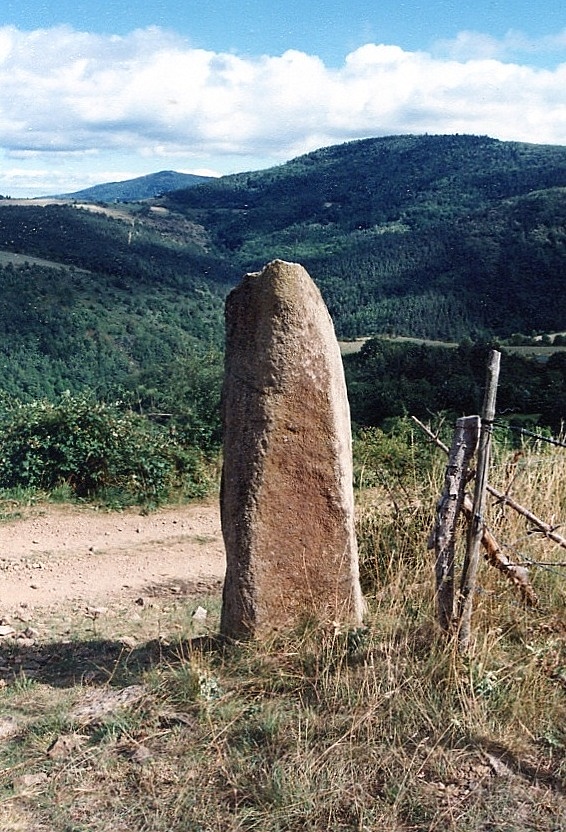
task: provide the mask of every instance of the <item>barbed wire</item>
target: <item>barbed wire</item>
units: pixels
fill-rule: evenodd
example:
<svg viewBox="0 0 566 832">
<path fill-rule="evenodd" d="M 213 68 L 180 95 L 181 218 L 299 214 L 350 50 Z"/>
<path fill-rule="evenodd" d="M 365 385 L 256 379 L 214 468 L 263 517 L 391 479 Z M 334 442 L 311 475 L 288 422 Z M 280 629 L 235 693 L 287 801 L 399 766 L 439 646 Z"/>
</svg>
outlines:
<svg viewBox="0 0 566 832">
<path fill-rule="evenodd" d="M 527 429 L 494 419 L 490 424 L 492 426 L 506 429 L 510 431 L 516 432 L 534 439 L 551 444 L 555 446 L 566 448 L 566 442 L 563 441 L 554 437 L 551 437 L 536 433 Z"/>
<path fill-rule="evenodd" d="M 514 558 L 518 566 L 539 568 L 557 575 L 563 578 L 563 573 L 557 570 L 561 568 L 566 568 L 566 562 L 556 561 L 538 561 L 534 560 L 528 556 L 523 554 L 513 545 L 502 542 L 500 545 L 502 550 L 507 550 Z M 488 528 L 487 523 L 485 528 Z"/>
</svg>

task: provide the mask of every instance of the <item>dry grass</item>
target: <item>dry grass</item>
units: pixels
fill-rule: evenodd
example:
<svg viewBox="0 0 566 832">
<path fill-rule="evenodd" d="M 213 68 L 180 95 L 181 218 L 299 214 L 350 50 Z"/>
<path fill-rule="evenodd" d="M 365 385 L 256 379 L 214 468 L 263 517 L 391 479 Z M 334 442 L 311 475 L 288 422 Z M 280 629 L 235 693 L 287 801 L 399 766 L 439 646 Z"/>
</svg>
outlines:
<svg viewBox="0 0 566 832">
<path fill-rule="evenodd" d="M 370 608 L 366 630 L 343 633 L 307 622 L 301 630 L 261 644 L 222 645 L 213 638 L 192 639 L 189 628 L 170 646 L 155 641 L 127 654 L 107 648 L 97 656 L 105 671 L 87 686 L 66 681 L 59 686 L 54 675 L 30 683 L 23 677 L 0 692 L 0 714 L 16 718 L 15 733 L 0 740 L 0 828 L 9 832 L 191 832 L 339 830 L 551 832 L 566 829 L 566 626 L 564 620 L 565 572 L 560 569 L 533 569 L 533 580 L 542 603 L 537 610 L 524 609 L 514 588 L 497 572 L 482 567 L 470 656 L 461 658 L 452 640 L 442 637 L 435 624 L 431 557 L 425 546 L 443 473 L 442 458 L 423 478 L 409 475 L 395 494 L 390 481 L 382 495 L 376 487 L 360 505 L 359 520 L 364 585 Z M 504 490 L 513 479 L 513 495 L 550 523 L 565 518 L 566 453 L 535 448 L 514 462 L 511 452 L 497 451 L 494 484 Z M 531 530 L 506 507 L 491 505 L 488 521 L 496 536 L 514 553 L 538 562 L 565 561 L 564 551 Z M 85 722 L 77 708 L 86 698 L 142 683 L 144 692 L 132 703 Z M 53 661 L 61 660 L 62 645 L 54 644 Z M 375 507 L 387 499 L 388 509 L 377 516 Z M 44 775 L 26 783 L 22 774 Z M 61 738 L 65 738 L 60 755 L 53 752 Z"/>
</svg>

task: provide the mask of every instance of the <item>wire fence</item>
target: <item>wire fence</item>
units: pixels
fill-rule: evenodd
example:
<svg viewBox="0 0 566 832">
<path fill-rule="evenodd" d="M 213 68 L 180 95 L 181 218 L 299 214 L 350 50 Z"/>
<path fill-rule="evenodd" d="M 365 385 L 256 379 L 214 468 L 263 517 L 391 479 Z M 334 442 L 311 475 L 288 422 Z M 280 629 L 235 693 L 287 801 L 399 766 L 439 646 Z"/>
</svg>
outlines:
<svg viewBox="0 0 566 832">
<path fill-rule="evenodd" d="M 562 569 L 566 568 L 566 560 L 543 560 L 534 558 L 521 551 L 521 540 L 517 540 L 512 544 L 501 542 L 501 546 L 515 562 L 529 569 L 537 568 L 563 577 Z M 506 422 L 495 419 L 490 424 L 495 428 L 515 433 L 535 442 L 541 442 L 557 448 L 566 448 L 566 443 L 563 438 L 535 432 L 526 428 L 510 424 Z M 549 540 L 548 534 L 540 528 L 533 527 L 527 529 L 522 541 L 530 540 L 536 535 Z M 551 531 L 558 531 L 565 527 L 565 522 L 553 522 L 549 527 Z M 530 466 L 541 463 L 540 459 L 531 458 L 523 459 L 523 465 Z M 515 476 L 509 484 L 509 489 L 515 482 Z"/>
<path fill-rule="evenodd" d="M 503 421 L 493 420 L 490 424 L 495 427 L 506 429 L 512 432 L 515 432 L 527 437 L 556 446 L 566 448 L 566 442 L 561 439 L 546 435 L 534 432 L 522 427 L 513 425 Z"/>
<path fill-rule="evenodd" d="M 540 433 L 496 418 L 488 419 L 481 419 L 482 428 L 491 434 L 496 432 L 501 442 L 493 463 L 486 489 L 494 499 L 488 512 L 480 517 L 484 532 L 482 543 L 486 560 L 509 579 L 520 591 L 522 606 L 542 610 L 540 592 L 544 585 L 543 596 L 552 589 L 544 583 L 540 587 L 532 586 L 531 577 L 537 572 L 557 577 L 562 583 L 566 561 L 556 550 L 550 551 L 548 546 L 557 546 L 566 549 L 566 537 L 561 533 L 566 527 L 566 457 L 561 449 L 566 447 L 565 433 L 555 437 L 543 427 Z M 437 435 L 413 416 L 414 422 L 425 431 L 431 440 L 449 456 L 447 473 L 453 470 L 456 461 L 447 445 L 440 441 Z M 513 441 L 511 450 L 502 431 L 517 433 L 524 439 L 519 446 Z M 457 429 L 453 438 L 453 447 L 459 447 Z M 442 626 L 441 605 L 438 601 L 439 622 Z M 442 552 L 437 545 L 437 566 Z M 478 585 L 476 589 L 480 593 L 489 590 Z"/>
</svg>

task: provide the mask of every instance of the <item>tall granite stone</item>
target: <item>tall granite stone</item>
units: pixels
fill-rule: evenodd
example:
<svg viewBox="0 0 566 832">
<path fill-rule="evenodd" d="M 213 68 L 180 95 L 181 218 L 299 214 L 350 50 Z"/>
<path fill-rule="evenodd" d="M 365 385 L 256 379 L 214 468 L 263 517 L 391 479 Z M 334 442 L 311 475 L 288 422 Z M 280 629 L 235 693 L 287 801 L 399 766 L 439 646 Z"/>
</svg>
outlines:
<svg viewBox="0 0 566 832">
<path fill-rule="evenodd" d="M 259 273 L 245 275 L 240 285 L 230 293 L 226 303 L 226 361 L 223 394 L 224 456 L 221 495 L 221 518 L 227 558 L 221 625 L 222 634 L 235 638 L 266 635 L 273 630 L 290 627 L 308 618 L 357 625 L 362 621 L 364 606 L 359 581 L 357 547 L 354 526 L 350 417 L 342 363 L 333 325 L 318 289 L 302 266 L 277 260 L 270 263 Z"/>
</svg>

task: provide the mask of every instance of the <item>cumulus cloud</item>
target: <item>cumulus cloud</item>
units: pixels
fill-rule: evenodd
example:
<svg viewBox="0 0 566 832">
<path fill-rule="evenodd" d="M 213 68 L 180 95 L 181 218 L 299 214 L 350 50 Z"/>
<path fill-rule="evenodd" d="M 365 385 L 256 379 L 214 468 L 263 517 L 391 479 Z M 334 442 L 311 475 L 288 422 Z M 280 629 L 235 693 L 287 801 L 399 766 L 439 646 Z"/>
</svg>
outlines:
<svg viewBox="0 0 566 832">
<path fill-rule="evenodd" d="M 510 33 L 502 43 L 479 33 L 464 32 L 454 41 L 438 45 L 433 53 L 406 51 L 395 45 L 367 44 L 347 55 L 341 68 L 329 68 L 315 56 L 292 50 L 276 56 L 262 55 L 253 58 L 192 48 L 175 34 L 153 27 L 121 36 L 93 35 L 64 27 L 26 32 L 8 26 L 0 29 L 0 146 L 5 159 L 27 160 L 36 172 L 58 160 L 61 164 L 87 167 L 89 158 L 95 180 L 100 181 L 101 164 L 109 165 L 113 153 L 123 169 L 125 159 L 130 158 L 132 175 L 137 175 L 133 160 L 145 159 L 145 170 L 158 169 L 161 160 L 178 160 L 183 169 L 195 168 L 244 170 L 280 161 L 317 147 L 365 136 L 412 132 L 489 134 L 500 139 L 566 144 L 566 62 L 551 70 L 505 60 L 506 55 L 520 47 L 524 53 L 537 47 L 518 33 Z M 566 30 L 538 45 L 546 50 L 566 45 Z M 23 167 L 13 166 L 20 176 Z"/>
</svg>

